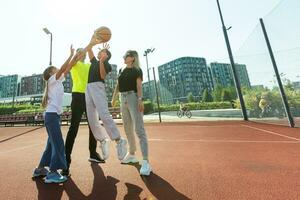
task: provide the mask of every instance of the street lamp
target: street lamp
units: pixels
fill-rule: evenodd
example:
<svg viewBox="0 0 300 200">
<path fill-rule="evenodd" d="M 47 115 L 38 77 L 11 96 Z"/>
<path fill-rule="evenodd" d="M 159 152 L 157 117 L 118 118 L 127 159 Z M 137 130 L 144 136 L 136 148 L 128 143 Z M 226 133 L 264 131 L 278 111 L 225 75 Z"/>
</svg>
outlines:
<svg viewBox="0 0 300 200">
<path fill-rule="evenodd" d="M 151 92 L 150 77 L 149 73 L 148 62 L 148 54 L 153 52 L 155 49 L 156 48 L 151 48 L 150 50 L 149 48 L 144 51 L 144 55 L 146 58 L 147 71 L 148 81 L 148 91 L 149 97 L 152 103 Z"/>
<path fill-rule="evenodd" d="M 161 116 L 160 107 L 158 94 L 157 83 L 156 82 L 155 69 L 156 68 L 152 67 L 154 80 L 156 95 L 157 102 L 159 117 L 159 121 L 161 124 Z"/>
<path fill-rule="evenodd" d="M 51 67 L 52 63 L 52 42 L 53 36 L 51 32 L 46 28 L 43 28 L 43 31 L 47 34 L 49 35 L 50 33 L 50 60 L 49 64 Z"/>
</svg>

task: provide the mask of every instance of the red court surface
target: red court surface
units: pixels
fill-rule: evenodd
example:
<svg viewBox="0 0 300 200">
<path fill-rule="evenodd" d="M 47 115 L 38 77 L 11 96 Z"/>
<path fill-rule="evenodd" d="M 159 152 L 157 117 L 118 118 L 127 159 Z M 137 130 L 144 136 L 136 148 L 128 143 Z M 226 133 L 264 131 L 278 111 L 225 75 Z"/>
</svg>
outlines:
<svg viewBox="0 0 300 200">
<path fill-rule="evenodd" d="M 0 178 L 0 199 L 24 199 L 28 200 L 37 199 L 76 199 L 80 200 L 93 199 L 100 199 L 107 200 L 120 199 L 133 200 L 138 199 L 181 200 L 189 199 L 202 200 L 250 200 L 300 199 L 300 128 L 291 128 L 279 126 L 237 121 L 227 121 L 225 122 L 205 122 L 146 124 L 146 129 L 149 138 L 150 158 L 154 173 L 147 177 L 140 177 L 138 170 L 140 165 L 121 165 L 116 156 L 115 144 L 111 143 L 111 155 L 105 164 L 90 164 L 87 160 L 89 154 L 88 147 L 88 130 L 86 125 L 81 126 L 76 139 L 72 156 L 71 172 L 72 176 L 68 181 L 61 185 L 51 184 L 47 185 L 43 183 L 41 179 L 31 180 L 32 171 L 38 163 L 44 148 L 47 136 L 44 128 L 30 127 L 0 128 L 0 159 L 1 165 Z M 64 137 L 69 126 L 63 126 Z M 122 133 L 124 128 L 119 126 Z M 139 150 L 137 157 L 141 157 Z"/>
</svg>

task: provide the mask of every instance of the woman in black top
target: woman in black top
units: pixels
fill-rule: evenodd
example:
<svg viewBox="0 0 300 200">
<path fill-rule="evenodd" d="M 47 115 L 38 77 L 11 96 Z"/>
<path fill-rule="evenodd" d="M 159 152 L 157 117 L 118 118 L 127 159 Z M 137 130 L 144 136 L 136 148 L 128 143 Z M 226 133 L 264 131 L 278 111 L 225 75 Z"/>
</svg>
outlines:
<svg viewBox="0 0 300 200">
<path fill-rule="evenodd" d="M 120 70 L 117 85 L 115 89 L 114 94 L 112 100 L 112 106 L 115 106 L 116 97 L 119 91 L 121 95 L 121 107 L 123 124 L 128 141 L 130 150 L 122 162 L 124 164 L 135 163 L 139 162 L 135 157 L 136 146 L 135 141 L 134 129 L 139 139 L 140 144 L 143 157 L 142 166 L 140 170 L 140 175 L 149 175 L 152 170 L 148 158 L 148 141 L 147 136 L 145 132 L 143 119 L 143 115 L 144 107 L 142 99 L 142 86 L 143 74 L 140 68 L 139 63 L 138 54 L 136 51 L 128 50 L 124 56 L 124 62 L 127 66 L 122 70 Z"/>
</svg>

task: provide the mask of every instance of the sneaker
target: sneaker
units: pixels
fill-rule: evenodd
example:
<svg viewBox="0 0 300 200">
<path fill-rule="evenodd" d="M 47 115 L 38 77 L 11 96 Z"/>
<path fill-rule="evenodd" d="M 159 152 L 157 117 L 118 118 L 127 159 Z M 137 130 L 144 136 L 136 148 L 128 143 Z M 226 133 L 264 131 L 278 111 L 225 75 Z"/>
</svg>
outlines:
<svg viewBox="0 0 300 200">
<path fill-rule="evenodd" d="M 125 157 L 127 153 L 127 149 L 126 144 L 127 146 L 127 142 L 124 138 L 120 138 L 120 139 L 117 143 L 116 147 L 117 147 L 118 158 L 119 160 L 123 160 Z"/>
<path fill-rule="evenodd" d="M 139 162 L 134 155 L 132 155 L 128 153 L 127 153 L 125 157 L 121 162 L 123 164 L 138 163 Z"/>
<path fill-rule="evenodd" d="M 62 183 L 66 181 L 67 179 L 67 177 L 66 176 L 62 176 L 61 174 L 56 171 L 52 172 L 49 172 L 45 179 L 44 180 L 45 183 Z"/>
<path fill-rule="evenodd" d="M 71 175 L 69 169 L 64 169 L 61 171 L 61 175 L 68 177 L 72 176 Z"/>
<path fill-rule="evenodd" d="M 140 171 L 140 175 L 142 175 L 149 176 L 152 170 L 150 165 L 148 161 L 147 160 L 143 160 L 142 163 L 142 165 Z"/>
<path fill-rule="evenodd" d="M 97 152 L 92 154 L 91 154 L 89 159 L 88 160 L 88 161 L 98 163 L 105 163 L 105 160 L 101 158 L 101 157 Z"/>
<path fill-rule="evenodd" d="M 109 155 L 109 140 L 105 139 L 100 142 L 100 147 L 102 151 L 103 159 L 106 160 L 108 159 Z"/>
<path fill-rule="evenodd" d="M 32 176 L 34 178 L 38 177 L 42 177 L 47 176 L 47 175 L 49 172 L 49 170 L 44 167 L 42 168 L 35 168 L 35 169 Z"/>
</svg>

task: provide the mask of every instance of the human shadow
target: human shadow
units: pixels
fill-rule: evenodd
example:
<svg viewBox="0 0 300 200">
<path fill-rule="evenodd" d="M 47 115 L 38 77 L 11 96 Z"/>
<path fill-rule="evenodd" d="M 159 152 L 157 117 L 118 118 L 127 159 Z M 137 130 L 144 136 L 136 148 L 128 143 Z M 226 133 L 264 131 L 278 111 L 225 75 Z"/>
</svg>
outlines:
<svg viewBox="0 0 300 200">
<path fill-rule="evenodd" d="M 62 198 L 63 192 L 64 189 L 62 184 L 45 184 L 43 180 L 44 179 L 38 178 L 33 178 L 34 182 L 35 181 L 38 192 L 38 196 L 37 199 L 40 200 L 59 200 Z"/>
<path fill-rule="evenodd" d="M 111 200 L 115 200 L 117 196 L 117 188 L 116 184 L 120 181 L 119 180 L 114 178 L 115 177 L 108 176 L 106 177 L 102 169 L 98 164 L 92 162 L 91 167 L 94 175 L 94 179 L 91 193 L 87 196 L 84 195 L 74 182 L 70 176 L 69 180 L 64 184 L 64 189 L 66 192 L 70 200 L 91 200 L 100 199 Z"/>
<path fill-rule="evenodd" d="M 139 198 L 141 191 L 142 193 L 143 189 L 136 185 L 129 183 L 125 183 L 125 184 L 127 188 L 127 193 L 124 197 L 123 199 L 126 200 L 141 200 L 140 196 Z"/>
<path fill-rule="evenodd" d="M 192 200 L 183 194 L 178 191 L 167 181 L 158 175 L 152 172 L 149 176 L 141 176 L 142 179 L 148 189 L 155 198 L 161 200 L 159 199 L 168 200 Z M 137 164 L 130 164 L 133 166 L 139 171 L 141 166 L 138 162 Z"/>
<path fill-rule="evenodd" d="M 115 200 L 117 196 L 117 188 L 116 184 L 120 181 L 110 176 L 105 176 L 101 167 L 97 164 L 92 163 L 91 166 L 94 176 L 92 190 L 90 194 L 86 196 L 78 187 L 72 178 L 73 177 L 69 177 L 65 183 L 61 184 L 45 184 L 41 178 L 34 178 L 37 188 L 38 192 L 38 200 L 61 200 L 64 190 L 70 200 L 91 200 L 100 199 L 111 200 Z"/>
</svg>

